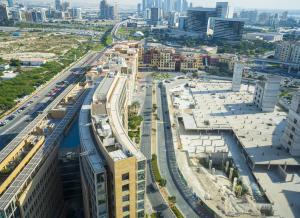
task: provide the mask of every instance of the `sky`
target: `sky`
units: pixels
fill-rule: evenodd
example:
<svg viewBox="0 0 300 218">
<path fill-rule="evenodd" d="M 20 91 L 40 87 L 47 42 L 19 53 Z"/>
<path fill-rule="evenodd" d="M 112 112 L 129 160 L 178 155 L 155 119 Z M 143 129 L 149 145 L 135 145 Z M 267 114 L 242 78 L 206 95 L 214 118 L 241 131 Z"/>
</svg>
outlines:
<svg viewBox="0 0 300 218">
<path fill-rule="evenodd" d="M 296 10 L 300 10 L 300 0 L 230 0 L 229 2 L 231 3 L 234 8 L 241 8 L 262 9 L 283 9 Z M 69 0 L 73 6 L 86 7 L 98 7 L 100 0 Z M 216 1 L 214 0 L 188 0 L 189 2 L 192 1 L 194 6 L 212 7 L 214 6 Z M 108 2 L 113 2 L 111 3 L 118 1 L 120 5 L 125 7 L 134 6 L 139 2 L 142 2 L 142 0 L 108 0 Z M 54 2 L 54 0 L 19 0 L 19 2 L 46 2 L 44 1 L 50 2 Z M 225 0 L 219 0 L 222 1 L 227 1 Z"/>
</svg>

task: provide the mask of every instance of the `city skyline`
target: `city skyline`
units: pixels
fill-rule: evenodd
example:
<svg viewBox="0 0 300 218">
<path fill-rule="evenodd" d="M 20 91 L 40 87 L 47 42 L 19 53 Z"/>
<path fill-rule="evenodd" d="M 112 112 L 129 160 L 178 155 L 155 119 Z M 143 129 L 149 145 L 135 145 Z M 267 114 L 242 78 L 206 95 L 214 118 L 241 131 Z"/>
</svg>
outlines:
<svg viewBox="0 0 300 218">
<path fill-rule="evenodd" d="M 232 0 L 230 1 L 229 1 L 233 7 L 237 8 L 254 9 L 268 9 L 268 10 L 272 9 L 279 10 L 277 9 L 284 10 L 300 10 L 300 5 L 298 1 L 299 0 L 290 0 L 282 2 L 276 2 L 276 6 L 274 3 L 274 0 L 259 1 L 259 0 L 248 1 L 244 0 L 241 1 L 237 0 Z M 98 6 L 100 1 L 98 0 L 89 0 L 88 2 L 80 0 L 71 0 L 71 5 L 72 5 L 80 7 L 94 7 Z M 203 7 L 213 7 L 217 1 L 216 0 L 212 1 L 204 0 L 192 0 L 188 2 L 192 2 L 195 8 L 199 6 Z M 125 6 L 132 7 L 136 6 L 136 4 L 143 2 L 139 0 L 125 0 L 123 1 L 119 1 L 120 5 Z M 37 0 L 19 0 L 19 2 L 28 3 L 45 3 L 45 2 L 46 1 Z M 107 0 L 107 2 L 112 3 L 117 2 L 112 0 Z M 47 0 L 46 2 L 49 3 L 53 3 L 53 1 L 51 0 Z"/>
</svg>

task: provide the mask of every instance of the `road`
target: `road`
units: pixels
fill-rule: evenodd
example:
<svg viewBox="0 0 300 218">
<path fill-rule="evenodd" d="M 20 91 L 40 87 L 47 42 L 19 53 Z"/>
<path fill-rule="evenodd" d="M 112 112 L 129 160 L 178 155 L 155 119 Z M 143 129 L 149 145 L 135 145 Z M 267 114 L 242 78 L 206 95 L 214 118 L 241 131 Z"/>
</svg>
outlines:
<svg viewBox="0 0 300 218">
<path fill-rule="evenodd" d="M 162 176 L 168 181 L 166 186 L 170 194 L 174 195 L 176 198 L 176 203 L 178 207 L 184 215 L 186 217 L 193 217 L 191 218 L 202 217 L 209 218 L 214 216 L 210 209 L 205 206 L 206 205 L 201 206 L 193 194 L 189 187 L 188 187 L 180 174 L 177 164 L 175 151 L 173 143 L 171 127 L 169 116 L 167 97 L 165 87 L 161 85 L 158 85 L 157 92 L 157 104 L 158 116 L 161 122 L 158 123 L 157 134 L 158 132 L 158 158 L 159 166 Z"/>
<path fill-rule="evenodd" d="M 36 94 L 29 99 L 21 105 L 19 107 L 16 111 L 25 105 L 28 105 L 25 110 L 24 110 L 19 113 L 15 113 L 16 117 L 12 120 L 8 122 L 4 127 L 0 127 L 0 150 L 5 146 L 23 129 L 37 116 L 39 112 L 46 108 L 58 94 L 62 92 L 65 89 L 62 89 L 56 93 L 56 96 L 49 97 L 48 92 L 56 86 L 56 83 L 63 81 L 68 81 L 69 84 L 77 82 L 80 77 L 79 75 L 74 75 L 73 72 L 83 72 L 83 67 L 91 65 L 101 56 L 101 53 L 90 53 L 85 57 L 77 62 L 69 69 L 63 72 L 52 80 Z M 7 116 L 2 119 L 3 121 Z M 28 103 L 32 101 L 32 103 Z M 66 88 L 67 86 L 63 87 Z"/>
<path fill-rule="evenodd" d="M 142 132 L 141 145 L 142 145 L 141 150 L 147 159 L 147 188 L 146 192 L 151 204 L 153 209 L 159 213 L 161 217 L 174 217 L 172 212 L 164 200 L 158 189 L 158 188 L 152 176 L 150 171 L 151 167 L 151 125 L 152 120 L 151 116 L 152 112 L 152 79 L 149 75 L 146 79 L 146 84 L 147 84 L 145 101 L 143 106 L 142 115 L 144 120 L 142 128 Z"/>
<path fill-rule="evenodd" d="M 129 20 L 125 20 L 123 21 L 122 21 L 116 24 L 112 30 L 112 34 L 113 40 L 114 42 L 121 41 L 123 40 L 121 39 L 117 36 L 117 34 L 119 29 L 122 25 L 127 23 L 128 21 Z"/>
</svg>

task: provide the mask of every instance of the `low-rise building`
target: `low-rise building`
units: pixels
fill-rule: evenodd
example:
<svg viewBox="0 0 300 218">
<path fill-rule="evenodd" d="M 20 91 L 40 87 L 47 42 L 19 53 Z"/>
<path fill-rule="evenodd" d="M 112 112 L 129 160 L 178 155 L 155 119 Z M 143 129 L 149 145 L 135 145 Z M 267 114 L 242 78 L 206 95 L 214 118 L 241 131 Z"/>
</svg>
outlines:
<svg viewBox="0 0 300 218">
<path fill-rule="evenodd" d="M 155 43 L 150 43 L 152 44 L 147 44 L 143 50 L 142 57 L 143 55 L 143 61 L 140 67 L 150 67 L 158 70 L 165 71 L 197 71 L 204 68 L 202 53 L 191 50 L 192 51 L 181 49 L 174 49 L 174 48 Z"/>
<path fill-rule="evenodd" d="M 277 44 L 275 52 L 275 58 L 281 61 L 286 62 L 299 63 L 300 65 L 300 42 L 281 42 L 283 43 Z"/>
<path fill-rule="evenodd" d="M 0 71 L 8 70 L 10 67 L 10 65 L 8 64 L 1 64 L 0 67 Z"/>
<path fill-rule="evenodd" d="M 254 104 L 255 104 L 264 112 L 273 112 L 276 104 L 280 88 L 281 77 L 272 76 L 268 76 L 267 81 L 261 81 L 257 82 L 254 95 Z"/>
<path fill-rule="evenodd" d="M 46 63 L 47 61 L 45 59 L 39 58 L 20 58 L 21 65 L 26 66 L 40 66 Z"/>
<path fill-rule="evenodd" d="M 259 33 L 247 33 L 243 35 L 243 39 L 252 41 L 255 40 L 262 40 L 268 42 L 275 42 L 282 41 L 283 39 L 283 34 L 279 33 L 261 33 L 257 32 Z"/>
</svg>

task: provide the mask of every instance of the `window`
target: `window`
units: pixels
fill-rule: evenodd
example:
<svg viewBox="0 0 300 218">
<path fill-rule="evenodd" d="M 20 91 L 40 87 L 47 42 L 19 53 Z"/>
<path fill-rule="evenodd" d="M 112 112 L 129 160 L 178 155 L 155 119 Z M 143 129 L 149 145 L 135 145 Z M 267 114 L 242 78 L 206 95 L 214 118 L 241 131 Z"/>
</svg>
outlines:
<svg viewBox="0 0 300 218">
<path fill-rule="evenodd" d="M 144 200 L 144 192 L 140 192 L 142 193 L 138 193 L 138 200 Z"/>
<path fill-rule="evenodd" d="M 126 195 L 122 197 L 122 201 L 124 202 L 129 201 L 130 197 L 129 195 Z"/>
<path fill-rule="evenodd" d="M 102 172 L 101 174 L 97 174 L 97 183 L 101 183 L 104 182 L 104 176 Z"/>
<path fill-rule="evenodd" d="M 144 180 L 145 179 L 145 175 L 144 171 L 142 171 L 138 173 L 138 180 Z"/>
<path fill-rule="evenodd" d="M 294 136 L 291 134 L 290 133 L 290 137 L 292 140 Z"/>
<path fill-rule="evenodd" d="M 126 173 L 122 175 L 122 179 L 123 181 L 128 180 L 129 180 L 129 173 Z"/>
<path fill-rule="evenodd" d="M 129 191 L 129 184 L 124 185 L 122 187 L 122 191 L 124 192 L 125 191 Z"/>
<path fill-rule="evenodd" d="M 288 141 L 288 145 L 291 145 L 291 141 Z"/>
<path fill-rule="evenodd" d="M 292 131 L 295 132 L 295 127 L 292 127 Z"/>
<path fill-rule="evenodd" d="M 139 202 L 138 205 L 138 210 L 143 209 L 144 209 L 144 202 L 142 201 L 143 202 Z"/>
<path fill-rule="evenodd" d="M 145 188 L 145 182 L 142 182 L 138 183 L 138 190 L 141 191 L 139 190 L 144 190 Z"/>
<path fill-rule="evenodd" d="M 144 218 L 145 214 L 144 215 L 144 211 L 140 211 L 139 213 L 138 211 L 138 218 Z"/>
<path fill-rule="evenodd" d="M 297 119 L 294 119 L 294 124 L 297 124 Z"/>
<path fill-rule="evenodd" d="M 123 212 L 128 212 L 129 210 L 129 205 L 123 207 Z"/>
<path fill-rule="evenodd" d="M 139 161 L 138 164 L 138 170 L 144 170 L 145 168 L 145 161 Z"/>
</svg>

